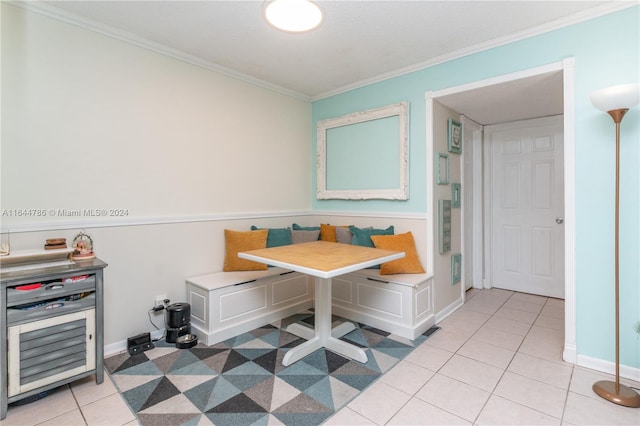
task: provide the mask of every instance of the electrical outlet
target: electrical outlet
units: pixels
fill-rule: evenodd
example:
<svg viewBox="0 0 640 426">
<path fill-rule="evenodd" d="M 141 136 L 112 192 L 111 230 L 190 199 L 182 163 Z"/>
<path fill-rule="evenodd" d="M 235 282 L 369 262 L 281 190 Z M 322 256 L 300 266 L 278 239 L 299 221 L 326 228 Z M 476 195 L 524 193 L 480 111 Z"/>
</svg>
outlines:
<svg viewBox="0 0 640 426">
<path fill-rule="evenodd" d="M 164 300 L 167 299 L 168 299 L 166 295 L 156 295 L 154 299 L 153 307 L 162 306 L 164 306 Z"/>
</svg>

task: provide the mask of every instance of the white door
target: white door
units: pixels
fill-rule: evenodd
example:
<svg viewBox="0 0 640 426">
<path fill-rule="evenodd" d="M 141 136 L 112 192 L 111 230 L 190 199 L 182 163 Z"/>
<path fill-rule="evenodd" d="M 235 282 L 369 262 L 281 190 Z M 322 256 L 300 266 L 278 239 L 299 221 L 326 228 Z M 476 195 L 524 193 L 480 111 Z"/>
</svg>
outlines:
<svg viewBox="0 0 640 426">
<path fill-rule="evenodd" d="M 561 116 L 538 119 L 485 127 L 488 144 L 490 186 L 491 232 L 490 286 L 558 298 L 564 298 L 564 251 L 563 200 L 564 196 L 563 175 L 563 120 Z"/>
</svg>

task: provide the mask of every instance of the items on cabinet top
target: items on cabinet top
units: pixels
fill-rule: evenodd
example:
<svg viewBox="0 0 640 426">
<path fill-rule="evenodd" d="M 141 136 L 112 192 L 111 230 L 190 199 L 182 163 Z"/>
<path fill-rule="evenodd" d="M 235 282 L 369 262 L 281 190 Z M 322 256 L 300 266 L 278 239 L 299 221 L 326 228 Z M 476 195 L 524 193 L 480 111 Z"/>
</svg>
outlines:
<svg viewBox="0 0 640 426">
<path fill-rule="evenodd" d="M 71 248 L 53 250 L 39 249 L 12 250 L 10 254 L 5 256 L 0 257 L 0 271 L 1 273 L 57 266 L 69 265 L 75 263 L 69 258 L 74 249 Z"/>
<path fill-rule="evenodd" d="M 73 252 L 71 256 L 74 260 L 83 260 L 92 259 L 96 257 L 93 251 L 93 241 L 91 237 L 87 234 L 82 231 L 74 237 L 73 244 Z"/>
<path fill-rule="evenodd" d="M 50 239 L 45 240 L 44 250 L 50 250 L 65 249 L 67 248 L 66 239 L 67 238 L 54 238 Z"/>
<path fill-rule="evenodd" d="M 93 241 L 91 237 L 82 231 L 75 236 L 70 247 L 68 247 L 66 238 L 54 238 L 46 239 L 43 249 L 9 250 L 7 245 L 7 254 L 3 254 L 0 258 L 0 273 L 23 271 L 35 269 L 71 265 L 78 261 L 94 259 L 96 256 L 93 250 Z"/>
</svg>

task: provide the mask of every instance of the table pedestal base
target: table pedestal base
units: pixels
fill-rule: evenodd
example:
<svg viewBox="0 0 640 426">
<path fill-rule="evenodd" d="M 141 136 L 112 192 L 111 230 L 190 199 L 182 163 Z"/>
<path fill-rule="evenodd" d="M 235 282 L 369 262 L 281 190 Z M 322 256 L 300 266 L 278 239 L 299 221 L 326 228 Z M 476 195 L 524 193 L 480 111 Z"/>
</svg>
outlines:
<svg viewBox="0 0 640 426">
<path fill-rule="evenodd" d="M 294 323 L 289 325 L 286 329 L 286 331 L 299 337 L 303 338 L 307 340 L 311 340 L 315 335 L 315 330 L 297 323 Z M 354 324 L 350 322 L 344 322 L 331 329 L 331 336 L 337 339 L 347 334 L 352 331 L 356 328 Z"/>
<path fill-rule="evenodd" d="M 354 323 L 346 322 L 331 329 L 331 279 L 317 278 L 315 286 L 315 325 L 314 330 L 299 324 L 292 324 L 287 327 L 287 331 L 297 336 L 307 339 L 307 342 L 290 349 L 285 355 L 282 362 L 285 367 L 301 359 L 315 351 L 323 347 L 341 355 L 363 363 L 367 362 L 367 355 L 363 349 L 338 339 L 355 329 Z"/>
</svg>

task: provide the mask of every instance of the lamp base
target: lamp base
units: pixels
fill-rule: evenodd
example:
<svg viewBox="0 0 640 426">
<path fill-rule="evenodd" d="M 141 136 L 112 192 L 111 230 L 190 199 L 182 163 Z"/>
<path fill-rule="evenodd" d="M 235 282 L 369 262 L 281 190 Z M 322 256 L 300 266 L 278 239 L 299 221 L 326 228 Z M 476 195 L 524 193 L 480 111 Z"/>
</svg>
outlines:
<svg viewBox="0 0 640 426">
<path fill-rule="evenodd" d="M 634 408 L 640 407 L 640 395 L 630 388 L 624 385 L 620 384 L 617 393 L 616 390 L 616 383 L 612 381 L 599 381 L 593 384 L 592 389 L 596 394 L 605 399 L 616 404 Z"/>
</svg>

